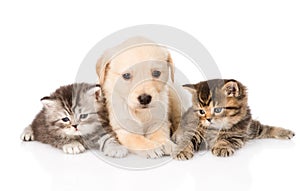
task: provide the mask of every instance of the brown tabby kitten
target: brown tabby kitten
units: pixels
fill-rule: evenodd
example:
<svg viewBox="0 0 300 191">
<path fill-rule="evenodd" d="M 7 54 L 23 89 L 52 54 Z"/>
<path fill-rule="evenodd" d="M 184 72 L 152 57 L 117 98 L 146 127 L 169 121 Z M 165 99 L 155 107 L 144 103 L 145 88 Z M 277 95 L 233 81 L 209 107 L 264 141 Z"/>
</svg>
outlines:
<svg viewBox="0 0 300 191">
<path fill-rule="evenodd" d="M 252 119 L 250 109 L 247 102 L 247 96 L 246 87 L 239 82 L 235 80 L 214 79 L 196 84 L 188 84 L 183 86 L 191 92 L 193 105 L 183 116 L 180 128 L 175 134 L 174 138 L 178 145 L 173 154 L 173 158 L 180 160 L 187 160 L 193 157 L 195 151 L 199 150 L 202 143 L 215 155 L 221 157 L 227 157 L 233 155 L 235 151 L 243 146 L 246 141 L 253 139 L 269 138 L 284 139 L 290 139 L 295 135 L 292 131 L 285 129 L 261 124 L 260 122 Z"/>
<path fill-rule="evenodd" d="M 97 148 L 104 152 L 104 154 L 113 157 L 123 157 L 128 153 L 127 149 L 119 144 L 112 131 L 109 125 L 108 116 L 105 104 L 105 100 L 101 93 L 100 86 L 83 83 L 78 84 L 74 84 L 61 87 L 49 96 L 42 98 L 43 108 L 37 115 L 31 124 L 24 131 L 21 137 L 22 141 L 30 141 L 34 140 L 51 145 L 63 150 L 66 154 L 78 154 L 90 148 Z"/>
</svg>

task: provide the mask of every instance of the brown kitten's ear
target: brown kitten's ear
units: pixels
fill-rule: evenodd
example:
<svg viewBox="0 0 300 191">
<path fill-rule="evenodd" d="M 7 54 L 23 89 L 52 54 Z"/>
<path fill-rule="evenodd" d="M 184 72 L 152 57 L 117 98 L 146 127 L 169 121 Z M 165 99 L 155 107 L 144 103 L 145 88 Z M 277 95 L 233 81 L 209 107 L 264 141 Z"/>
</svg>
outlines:
<svg viewBox="0 0 300 191">
<path fill-rule="evenodd" d="M 40 101 L 42 102 L 43 106 L 47 108 L 51 107 L 55 105 L 55 101 L 50 98 L 50 97 L 47 96 L 42 98 L 41 99 Z"/>
<path fill-rule="evenodd" d="M 195 93 L 196 92 L 196 88 L 194 84 L 186 84 L 182 86 L 183 88 L 187 90 L 191 93 Z"/>
<path fill-rule="evenodd" d="M 95 96 L 96 100 L 98 100 L 102 95 L 101 86 L 98 84 L 96 85 L 90 89 L 88 90 L 87 94 L 91 96 Z"/>
<path fill-rule="evenodd" d="M 223 89 L 227 97 L 238 97 L 239 95 L 239 87 L 237 83 L 238 82 L 232 81 L 230 81 L 228 82 L 224 85 L 222 89 Z"/>
</svg>

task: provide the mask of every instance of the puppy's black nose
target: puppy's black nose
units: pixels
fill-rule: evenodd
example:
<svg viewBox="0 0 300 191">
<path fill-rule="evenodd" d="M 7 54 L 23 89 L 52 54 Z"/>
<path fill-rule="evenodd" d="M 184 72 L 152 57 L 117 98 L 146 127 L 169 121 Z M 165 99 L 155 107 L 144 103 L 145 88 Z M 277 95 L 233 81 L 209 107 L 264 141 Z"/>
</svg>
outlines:
<svg viewBox="0 0 300 191">
<path fill-rule="evenodd" d="M 150 95 L 146 94 L 141 94 L 143 95 L 138 96 L 138 98 L 137 98 L 140 103 L 140 104 L 145 105 L 149 104 L 151 101 L 152 97 Z"/>
</svg>

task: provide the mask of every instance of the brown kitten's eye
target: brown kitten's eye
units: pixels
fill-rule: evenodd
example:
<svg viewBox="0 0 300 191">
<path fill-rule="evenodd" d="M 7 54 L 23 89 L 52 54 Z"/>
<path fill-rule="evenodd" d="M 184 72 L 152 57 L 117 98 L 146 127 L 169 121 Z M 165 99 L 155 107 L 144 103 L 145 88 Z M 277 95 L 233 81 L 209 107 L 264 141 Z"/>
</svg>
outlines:
<svg viewBox="0 0 300 191">
<path fill-rule="evenodd" d="M 63 118 L 62 119 L 63 122 L 67 122 L 71 120 L 67 117 Z"/>
<path fill-rule="evenodd" d="M 218 108 L 214 108 L 214 112 L 217 113 L 221 113 L 223 109 L 224 108 L 220 107 Z"/>
<path fill-rule="evenodd" d="M 205 111 L 200 109 L 199 112 L 201 115 L 205 115 Z"/>
</svg>

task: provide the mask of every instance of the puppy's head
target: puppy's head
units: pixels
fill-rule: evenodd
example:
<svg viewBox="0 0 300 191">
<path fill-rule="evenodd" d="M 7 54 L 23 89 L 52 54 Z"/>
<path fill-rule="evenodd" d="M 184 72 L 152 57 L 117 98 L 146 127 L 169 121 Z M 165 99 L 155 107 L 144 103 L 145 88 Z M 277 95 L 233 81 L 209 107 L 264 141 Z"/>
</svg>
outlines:
<svg viewBox="0 0 300 191">
<path fill-rule="evenodd" d="M 129 107 L 137 109 L 142 109 L 150 107 L 157 101 L 162 100 L 162 92 L 166 92 L 166 84 L 169 79 L 169 75 L 171 74 L 171 80 L 174 81 L 174 66 L 170 55 L 167 49 L 143 38 L 132 38 L 113 49 L 111 49 L 104 53 L 97 63 L 97 73 L 100 85 L 101 84 L 105 92 L 109 97 L 115 93 L 122 97 Z"/>
</svg>

